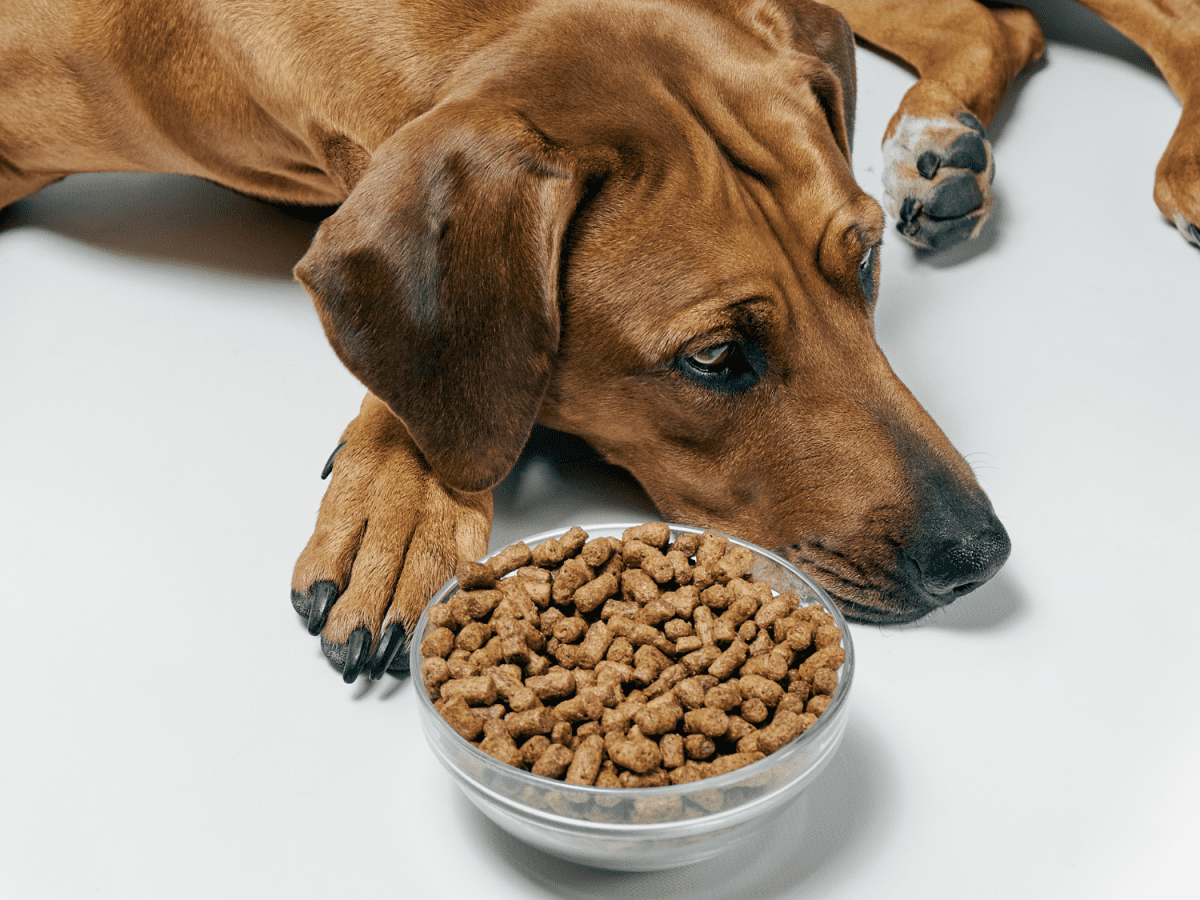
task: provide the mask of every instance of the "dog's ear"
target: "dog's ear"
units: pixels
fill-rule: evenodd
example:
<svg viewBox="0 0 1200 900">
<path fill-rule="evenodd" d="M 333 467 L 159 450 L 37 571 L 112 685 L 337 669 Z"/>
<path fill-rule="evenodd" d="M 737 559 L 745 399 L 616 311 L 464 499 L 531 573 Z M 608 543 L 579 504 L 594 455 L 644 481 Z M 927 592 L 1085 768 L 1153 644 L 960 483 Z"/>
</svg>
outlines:
<svg viewBox="0 0 1200 900">
<path fill-rule="evenodd" d="M 848 23 L 842 14 L 824 3 L 813 0 L 761 0 L 750 7 L 750 14 L 756 26 L 782 38 L 790 47 L 823 62 L 826 70 L 814 73 L 810 79 L 811 85 L 824 110 L 837 144 L 848 160 L 851 156 L 856 112 L 856 71 L 854 35 Z"/>
<path fill-rule="evenodd" d="M 517 461 L 542 403 L 559 342 L 558 282 L 560 250 L 565 230 L 581 195 L 581 179 L 567 158 L 518 116 L 502 117 L 469 105 L 443 105 L 405 125 L 374 152 L 364 173 L 338 211 L 323 223 L 294 273 L 311 295 L 332 346 L 345 365 L 402 420 L 429 464 L 446 485 L 465 491 L 485 490 L 501 480 Z"/>
</svg>

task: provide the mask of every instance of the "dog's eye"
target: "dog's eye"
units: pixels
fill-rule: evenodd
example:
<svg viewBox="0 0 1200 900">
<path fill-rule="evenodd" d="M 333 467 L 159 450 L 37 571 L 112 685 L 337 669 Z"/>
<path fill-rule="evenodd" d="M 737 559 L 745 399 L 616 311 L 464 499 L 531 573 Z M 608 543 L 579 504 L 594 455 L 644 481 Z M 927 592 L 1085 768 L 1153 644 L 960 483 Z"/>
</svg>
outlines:
<svg viewBox="0 0 1200 900">
<path fill-rule="evenodd" d="M 705 387 L 724 393 L 736 393 L 746 390 L 758 381 L 766 370 L 765 356 L 757 346 L 734 341 L 715 345 L 693 354 L 680 357 L 676 367 L 691 380 Z"/>
<path fill-rule="evenodd" d="M 878 251 L 878 244 L 871 246 L 864 255 L 858 269 L 858 280 L 864 296 L 868 301 L 873 300 L 875 296 L 876 286 L 875 282 L 876 262 Z"/>
<path fill-rule="evenodd" d="M 690 361 L 697 366 L 709 370 L 714 370 L 726 363 L 732 352 L 732 344 L 723 343 L 702 351 L 689 357 Z"/>
</svg>

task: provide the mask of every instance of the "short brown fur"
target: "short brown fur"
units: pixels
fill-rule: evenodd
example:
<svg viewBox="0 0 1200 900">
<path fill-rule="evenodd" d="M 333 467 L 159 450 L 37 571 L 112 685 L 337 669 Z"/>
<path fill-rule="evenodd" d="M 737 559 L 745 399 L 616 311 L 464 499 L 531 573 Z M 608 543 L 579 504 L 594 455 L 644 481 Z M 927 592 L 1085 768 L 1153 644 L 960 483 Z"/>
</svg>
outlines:
<svg viewBox="0 0 1200 900">
<path fill-rule="evenodd" d="M 295 567 L 293 601 L 351 680 L 364 668 L 376 677 L 397 657 L 396 627 L 408 628 L 457 562 L 485 554 L 492 508 L 489 489 L 511 469 L 536 422 L 579 435 L 639 479 L 666 518 L 738 534 L 804 563 L 854 617 L 885 622 L 915 618 L 985 581 L 1007 557 L 1008 541 L 966 463 L 890 369 L 872 334 L 883 210 L 856 185 L 850 166 L 855 90 L 853 34 L 908 61 L 922 76 L 897 113 L 922 116 L 971 113 L 987 124 L 1015 74 L 1042 52 L 1041 32 L 1027 13 L 956 0 L 838 0 L 830 6 L 805 0 L 249 0 L 7 0 L 0 48 L 0 207 L 74 172 L 113 170 L 189 173 L 273 202 L 339 206 L 297 268 L 336 352 L 371 391 L 344 436 L 313 536 Z M 1192 3 L 1090 4 L 1148 47 L 1186 104 L 1169 174 L 1159 176 L 1164 213 L 1197 217 L 1194 48 L 1161 23 L 1167 7 L 1192 35 L 1200 25 Z M 744 383 L 719 389 L 693 361 L 723 344 L 742 354 Z"/>
</svg>

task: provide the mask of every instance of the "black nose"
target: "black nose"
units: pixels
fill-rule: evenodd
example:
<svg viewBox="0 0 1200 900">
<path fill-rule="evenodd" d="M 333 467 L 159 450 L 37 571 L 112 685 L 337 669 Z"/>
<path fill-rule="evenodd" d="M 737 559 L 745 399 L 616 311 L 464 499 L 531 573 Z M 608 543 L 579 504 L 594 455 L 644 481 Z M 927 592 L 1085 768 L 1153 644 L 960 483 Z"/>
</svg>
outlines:
<svg viewBox="0 0 1200 900">
<path fill-rule="evenodd" d="M 935 604 L 944 605 L 985 583 L 1001 568 L 1011 552 L 1011 542 L 1006 530 L 988 509 L 967 518 L 975 521 L 963 522 L 957 517 L 948 521 L 942 521 L 936 532 L 906 552 L 917 568 L 919 585 Z"/>
</svg>

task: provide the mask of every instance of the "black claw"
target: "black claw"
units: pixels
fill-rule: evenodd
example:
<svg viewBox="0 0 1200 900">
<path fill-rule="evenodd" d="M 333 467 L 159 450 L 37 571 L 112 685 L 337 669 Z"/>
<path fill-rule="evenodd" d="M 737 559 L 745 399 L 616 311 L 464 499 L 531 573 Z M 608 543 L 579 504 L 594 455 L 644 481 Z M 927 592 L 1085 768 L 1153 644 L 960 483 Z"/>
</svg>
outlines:
<svg viewBox="0 0 1200 900">
<path fill-rule="evenodd" d="M 919 174 L 926 179 L 932 179 L 936 174 L 942 163 L 942 159 L 940 155 L 934 151 L 930 150 L 921 154 L 917 161 L 917 169 Z"/>
<path fill-rule="evenodd" d="M 961 113 L 956 117 L 960 123 L 976 132 L 982 137 L 986 134 L 984 127 L 978 118 L 972 114 L 968 113 Z"/>
<path fill-rule="evenodd" d="M 406 643 L 407 634 L 402 624 L 396 621 L 386 627 L 382 633 L 367 669 L 370 680 L 379 680 L 387 671 L 396 674 L 406 674 L 409 669 L 407 655 L 400 652 Z"/>
<path fill-rule="evenodd" d="M 984 199 L 981 189 L 974 175 L 963 172 L 944 180 L 932 190 L 923 208 L 927 215 L 940 219 L 953 219 L 961 217 L 982 206 Z"/>
<path fill-rule="evenodd" d="M 1200 229 L 1195 224 L 1189 223 L 1187 230 L 1187 237 L 1195 246 L 1200 247 Z"/>
<path fill-rule="evenodd" d="M 338 454 L 345 446 L 346 442 L 342 441 L 337 446 L 327 461 L 321 473 L 321 480 L 327 479 L 332 472 L 334 462 Z"/>
<path fill-rule="evenodd" d="M 309 593 L 312 599 L 308 610 L 307 625 L 309 633 L 314 636 L 320 633 L 323 628 L 329 613 L 337 599 L 337 587 L 332 581 L 321 581 L 312 586 Z"/>
<path fill-rule="evenodd" d="M 987 167 L 987 155 L 986 146 L 982 137 L 974 132 L 959 135 L 947 148 L 944 155 L 944 165 L 958 168 L 968 169 L 975 173 L 982 173 Z"/>
<path fill-rule="evenodd" d="M 368 661 L 372 638 L 370 631 L 365 627 L 359 627 L 351 634 L 347 648 L 347 655 L 342 670 L 344 683 L 350 684 L 354 682 Z"/>
</svg>

